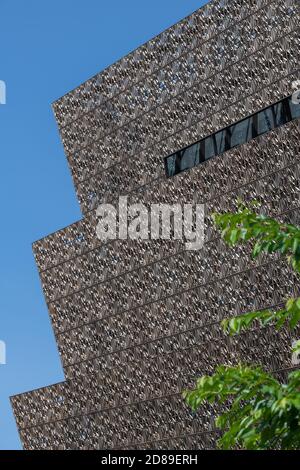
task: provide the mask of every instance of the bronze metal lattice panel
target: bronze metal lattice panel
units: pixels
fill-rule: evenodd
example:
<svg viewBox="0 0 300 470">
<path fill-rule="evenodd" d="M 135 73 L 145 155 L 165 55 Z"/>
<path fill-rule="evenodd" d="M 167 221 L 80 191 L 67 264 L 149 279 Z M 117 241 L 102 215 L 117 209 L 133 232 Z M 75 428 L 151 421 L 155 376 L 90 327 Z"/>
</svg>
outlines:
<svg viewBox="0 0 300 470">
<path fill-rule="evenodd" d="M 234 210 L 238 196 L 247 201 L 257 198 L 261 203 L 261 210 L 284 221 L 299 224 L 300 130 L 299 119 L 285 125 L 173 178 L 166 179 L 163 164 L 164 157 L 291 94 L 293 81 L 299 79 L 299 1 L 220 0 L 211 2 L 54 103 L 54 109 L 84 218 L 77 223 L 35 242 L 33 248 L 66 377 L 65 382 L 11 397 L 24 449 L 214 449 L 218 435 L 214 425 L 214 417 L 221 409 L 206 405 L 195 417 L 181 399 L 181 390 L 192 385 L 199 375 L 212 372 L 217 364 L 241 361 L 260 364 L 283 379 L 292 367 L 289 350 L 295 334 L 283 329 L 279 334 L 271 328 L 254 329 L 237 337 L 229 338 L 222 333 L 218 323 L 225 317 L 261 308 L 281 306 L 288 297 L 300 295 L 297 280 L 287 263 L 276 255 L 250 260 L 250 246 L 229 249 L 222 242 L 209 217 L 212 211 Z M 119 195 L 128 195 L 128 203 L 142 202 L 148 206 L 153 203 L 193 202 L 205 204 L 205 244 L 201 251 L 187 252 L 182 241 L 141 241 L 119 240 L 103 243 L 96 238 L 96 207 L 101 202 L 117 203 Z"/>
</svg>

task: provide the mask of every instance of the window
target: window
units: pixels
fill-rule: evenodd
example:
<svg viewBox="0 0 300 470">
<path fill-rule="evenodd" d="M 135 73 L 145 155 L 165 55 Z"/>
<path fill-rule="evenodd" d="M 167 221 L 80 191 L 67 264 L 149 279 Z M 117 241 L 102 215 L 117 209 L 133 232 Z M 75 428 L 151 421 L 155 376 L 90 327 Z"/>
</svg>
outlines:
<svg viewBox="0 0 300 470">
<path fill-rule="evenodd" d="M 191 168 L 198 164 L 199 164 L 199 156 L 200 142 L 181 151 L 181 160 L 180 164 L 181 168 L 181 171 Z"/>
<path fill-rule="evenodd" d="M 167 176 L 173 176 L 183 171 L 193 167 L 213 157 L 221 154 L 230 149 L 247 142 L 251 139 L 270 131 L 275 128 L 285 124 L 294 119 L 300 118 L 300 105 L 293 104 L 291 97 L 287 97 L 280 101 L 257 113 L 207 137 L 196 143 L 165 158 L 165 164 Z"/>
<path fill-rule="evenodd" d="M 209 159 L 214 156 L 216 155 L 216 153 L 214 147 L 213 136 L 209 137 L 204 140 L 204 149 L 205 159 Z"/>
<path fill-rule="evenodd" d="M 295 119 L 300 117 L 300 105 L 298 104 L 294 104 L 291 100 L 290 105 L 290 107 L 291 111 L 292 119 Z"/>
<path fill-rule="evenodd" d="M 178 152 L 169 157 L 166 161 L 166 169 L 168 176 L 172 176 L 187 169 L 191 168 L 199 164 L 200 142 Z"/>
<path fill-rule="evenodd" d="M 257 135 L 260 135 L 272 130 L 275 126 L 274 125 L 274 116 L 271 108 L 268 108 L 258 113 L 257 124 Z"/>
<path fill-rule="evenodd" d="M 252 137 L 252 133 L 253 121 L 252 117 L 251 117 L 237 123 L 233 125 L 229 128 L 230 132 L 230 143 L 229 148 L 233 148 L 244 143 L 249 141 Z"/>
<path fill-rule="evenodd" d="M 205 139 L 204 138 L 205 158 L 207 160 L 219 154 L 224 152 L 226 149 L 226 131 L 224 130 L 220 131 L 213 135 Z"/>
<path fill-rule="evenodd" d="M 173 176 L 179 172 L 180 171 L 176 171 L 175 160 L 176 162 L 176 154 L 174 155 L 172 155 L 165 160 L 166 168 L 166 172 L 168 176 Z"/>
<path fill-rule="evenodd" d="M 274 105 L 273 108 L 275 124 L 275 127 L 278 127 L 292 120 L 292 118 L 288 100 L 285 100 L 281 102 Z"/>
</svg>

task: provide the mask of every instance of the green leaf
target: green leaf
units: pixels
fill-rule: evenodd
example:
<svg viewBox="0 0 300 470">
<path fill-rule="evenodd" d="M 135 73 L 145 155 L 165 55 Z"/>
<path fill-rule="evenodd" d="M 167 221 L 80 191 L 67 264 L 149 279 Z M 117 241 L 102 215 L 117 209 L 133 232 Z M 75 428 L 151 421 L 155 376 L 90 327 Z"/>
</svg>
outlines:
<svg viewBox="0 0 300 470">
<path fill-rule="evenodd" d="M 222 237 L 227 244 L 234 245 L 240 240 L 245 241 L 251 240 L 255 241 L 252 255 L 255 259 L 260 253 L 264 252 L 270 254 L 277 251 L 282 254 L 286 255 L 295 271 L 300 273 L 300 228 L 291 224 L 282 224 L 271 218 L 264 215 L 253 213 L 253 204 L 248 208 L 245 203 L 238 201 L 237 203 L 238 211 L 235 213 L 213 214 L 212 217 L 215 224 L 222 232 Z"/>
<path fill-rule="evenodd" d="M 299 354 L 300 352 L 300 340 L 296 341 L 293 345 L 292 350 L 293 353 L 295 353 Z M 299 400 L 300 398 L 300 393 L 299 395 Z"/>
<path fill-rule="evenodd" d="M 300 415 L 300 370 L 289 374 L 287 384 L 281 384 L 273 377 L 258 367 L 239 365 L 237 366 L 219 366 L 212 376 L 204 376 L 201 380 L 197 380 L 197 388 L 189 393 L 196 410 L 206 400 L 217 403 L 231 402 L 227 406 L 227 410 L 216 418 L 216 426 L 224 432 L 218 443 L 219 448 L 226 449 L 233 449 L 237 447 L 248 449 L 300 449 L 300 433 L 299 429 Z M 246 398 L 245 390 L 247 390 L 248 400 Z"/>
<path fill-rule="evenodd" d="M 239 237 L 238 238 L 239 232 L 237 229 L 233 229 L 230 234 L 230 241 L 233 245 L 236 244 L 237 241 Z"/>
<path fill-rule="evenodd" d="M 196 410 L 206 402 L 222 404 L 227 410 L 217 417 L 216 425 L 223 433 L 218 446 L 224 449 L 242 448 L 247 449 L 300 449 L 300 370 L 290 373 L 286 384 L 282 384 L 258 367 L 239 365 L 237 366 L 219 366 L 212 376 L 205 376 L 197 380 L 196 389 L 182 394 L 192 410 Z M 271 255 L 276 252 L 286 258 L 296 272 L 300 274 L 300 228 L 291 224 L 283 224 L 267 216 L 253 212 L 254 203 L 247 207 L 243 200 L 237 200 L 237 213 L 212 214 L 212 219 L 221 232 L 223 240 L 230 245 L 236 245 L 239 241 L 244 243 L 249 241 L 253 242 L 252 255 L 255 258 L 264 253 Z M 272 324 L 279 330 L 283 325 L 293 328 L 300 322 L 300 298 L 287 300 L 285 307 L 246 313 L 237 317 L 229 318 L 222 321 L 222 326 L 225 332 L 231 334 L 238 334 L 252 326 L 256 322 L 263 327 Z M 300 340 L 293 345 L 293 354 L 300 354 Z"/>
</svg>

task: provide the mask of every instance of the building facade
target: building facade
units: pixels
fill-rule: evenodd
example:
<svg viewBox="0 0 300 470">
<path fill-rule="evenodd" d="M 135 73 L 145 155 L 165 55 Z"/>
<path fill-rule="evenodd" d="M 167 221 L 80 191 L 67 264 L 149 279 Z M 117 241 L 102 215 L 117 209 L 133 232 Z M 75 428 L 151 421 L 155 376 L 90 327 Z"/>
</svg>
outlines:
<svg viewBox="0 0 300 470">
<path fill-rule="evenodd" d="M 219 363 L 256 362 L 283 379 L 292 367 L 290 350 L 294 337 L 287 329 L 276 333 L 272 327 L 257 328 L 232 338 L 224 335 L 218 325 L 223 318 L 262 308 L 280 306 L 288 297 L 300 295 L 299 283 L 286 261 L 275 255 L 251 260 L 249 245 L 230 248 L 223 243 L 209 216 L 213 212 L 235 209 L 237 199 L 261 201 L 261 210 L 284 221 L 299 223 L 300 129 L 300 110 L 292 102 L 293 83 L 300 78 L 299 0 L 214 0 L 55 102 L 53 106 L 83 215 L 80 221 L 34 243 L 33 248 L 66 377 L 64 382 L 12 397 L 12 404 L 24 449 L 214 449 L 218 434 L 214 426 L 217 406 L 204 406 L 195 416 L 181 399 L 182 390 L 193 385 L 198 376 L 212 373 Z M 188 251 L 181 240 L 118 240 L 101 242 L 96 235 L 98 205 L 104 203 L 117 204 L 120 195 L 127 195 L 129 204 L 196 203 L 205 205 L 205 243 L 201 250 Z"/>
</svg>

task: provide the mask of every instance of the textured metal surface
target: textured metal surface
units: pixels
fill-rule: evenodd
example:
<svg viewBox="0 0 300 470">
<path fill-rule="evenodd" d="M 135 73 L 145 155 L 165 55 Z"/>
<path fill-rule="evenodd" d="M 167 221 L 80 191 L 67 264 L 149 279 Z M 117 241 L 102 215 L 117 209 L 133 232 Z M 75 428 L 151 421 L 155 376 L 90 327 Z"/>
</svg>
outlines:
<svg viewBox="0 0 300 470">
<path fill-rule="evenodd" d="M 138 201 L 148 204 L 152 202 L 171 202 L 179 200 L 207 202 L 235 190 L 255 180 L 261 179 L 277 170 L 283 170 L 297 161 L 297 155 L 299 151 L 299 144 L 300 130 L 298 121 L 289 124 L 247 144 L 223 155 L 213 161 L 209 161 L 202 165 L 176 178 L 155 180 L 129 195 L 128 204 Z M 93 250 L 101 244 L 96 235 L 95 229 L 97 222 L 95 211 L 91 211 L 84 219 L 35 243 L 34 248 L 35 255 L 40 271 L 42 271 Z M 214 207 L 208 204 L 207 209 L 208 214 Z M 208 239 L 211 235 L 207 227 L 206 233 Z M 276 153 L 276 158 L 265 157 Z M 285 83 L 286 89 L 290 84 L 290 79 Z M 131 263 L 139 261 L 132 256 Z M 109 202 L 117 202 L 116 197 Z M 274 96 L 278 96 L 274 89 Z M 296 78 L 297 74 L 292 76 Z"/>
<path fill-rule="evenodd" d="M 56 102 L 54 106 L 58 123 L 63 126 L 75 120 L 90 110 L 100 105 L 126 90 L 131 85 L 141 81 L 167 65 L 195 48 L 200 48 L 211 39 L 249 16 L 249 13 L 255 12 L 269 2 L 265 0 L 251 0 L 246 3 L 242 0 L 217 0 L 209 3 L 189 17 L 165 31 L 88 81 Z"/>
<path fill-rule="evenodd" d="M 290 94 L 292 82 L 299 78 L 299 4 L 296 0 L 274 1 L 221 0 L 212 2 L 113 65 L 56 102 L 54 108 L 84 216 L 82 220 L 35 243 L 33 247 L 66 378 L 65 382 L 12 397 L 12 404 L 24 447 L 28 449 L 170 448 L 177 449 L 214 448 L 217 434 L 213 424 L 218 408 L 205 406 L 195 417 L 182 401 L 181 391 L 203 373 L 211 373 L 218 364 L 242 361 L 261 364 L 283 378 L 291 367 L 290 346 L 298 332 L 275 332 L 272 328 L 254 329 L 235 338 L 229 338 L 222 333 L 218 323 L 226 316 L 243 313 L 253 309 L 278 306 L 291 296 L 300 295 L 297 280 L 285 261 L 276 256 L 250 260 L 250 246 L 231 249 L 224 245 L 209 218 L 210 212 L 234 209 L 237 197 L 260 200 L 263 211 L 284 221 L 299 223 L 300 121 L 292 122 L 171 179 L 165 179 L 163 160 L 165 156 Z M 201 251 L 186 252 L 181 241 L 114 241 L 104 244 L 97 239 L 95 208 L 99 202 L 116 202 L 120 194 L 128 194 L 128 203 L 196 202 L 205 204 L 205 245 Z"/>
<path fill-rule="evenodd" d="M 153 346 L 142 346 L 131 358 L 129 353 L 120 354 L 114 359 L 111 355 L 109 367 L 101 367 L 101 360 L 89 365 L 89 373 L 85 370 L 83 374 L 78 373 L 72 381 L 24 395 L 19 399 L 14 398 L 14 408 L 18 419 L 18 423 L 27 439 L 37 439 L 34 447 L 56 448 L 60 438 L 65 447 L 83 447 L 113 448 L 130 446 L 139 444 L 142 448 L 148 441 L 180 437 L 213 429 L 213 417 L 217 411 L 215 407 L 207 406 L 195 417 L 185 405 L 179 395 L 182 388 L 191 385 L 195 376 L 212 371 L 219 360 L 229 363 L 235 363 L 239 360 L 262 363 L 268 370 L 276 370 L 290 367 L 289 347 L 292 340 L 290 332 L 284 332 L 279 335 L 272 328 L 262 331 L 253 331 L 236 338 L 230 338 L 223 336 L 219 328 L 209 326 L 186 334 L 181 340 L 169 342 L 169 350 Z M 73 442 L 69 442 L 68 435 L 73 438 Z M 23 419 L 21 410 L 25 410 Z M 91 430 L 92 422 L 96 426 Z"/>
<path fill-rule="evenodd" d="M 140 106 L 136 90 L 129 89 L 127 93 L 130 99 L 130 107 L 136 115 L 118 121 L 113 112 L 109 123 L 103 115 L 95 116 L 103 107 L 103 112 L 109 113 L 109 109 L 119 106 L 121 110 L 115 113 L 127 116 L 126 107 L 122 100 L 126 94 L 118 95 L 116 106 L 111 100 L 102 107 L 90 112 L 82 118 L 61 129 L 62 137 L 74 176 L 75 183 L 82 208 L 85 212 L 113 193 L 128 192 L 128 186 L 144 184 L 161 170 L 161 157 L 199 138 L 211 133 L 218 128 L 218 123 L 212 122 L 212 115 L 217 114 L 226 107 L 228 114 L 228 122 L 236 121 L 236 109 L 230 114 L 230 105 L 268 86 L 294 70 L 299 62 L 296 31 L 295 37 L 290 37 L 290 32 L 298 26 L 297 16 L 288 4 L 275 2 L 260 10 L 258 15 L 253 15 L 244 20 L 245 33 L 240 24 L 236 25 L 242 30 L 235 31 L 231 28 L 226 32 L 236 38 L 249 42 L 243 47 L 234 48 L 228 38 L 218 38 L 218 46 L 213 46 L 211 50 L 196 49 L 197 58 L 189 59 L 193 66 L 186 64 L 183 68 L 190 79 L 182 79 L 189 85 L 177 87 L 173 84 L 174 74 L 167 80 L 160 76 L 162 72 L 156 72 L 157 91 L 150 105 L 138 112 Z M 231 61 L 224 61 L 216 52 L 216 48 L 222 55 L 227 46 L 231 52 Z M 215 69 L 205 62 L 209 59 L 216 61 L 219 66 Z M 198 128 L 193 138 L 191 126 L 196 124 Z M 185 64 L 185 55 L 174 64 Z M 183 130 L 189 128 L 188 136 L 183 136 Z M 114 167 L 126 161 L 126 166 Z M 163 141 L 163 148 L 156 148 Z M 94 172 L 98 176 L 91 181 Z M 83 176 L 79 173 L 85 169 Z M 94 100 L 98 97 L 95 91 Z M 201 71 L 205 69 L 205 77 Z M 103 125 L 103 133 L 99 130 Z"/>
<path fill-rule="evenodd" d="M 101 140 L 104 136 L 112 134 L 116 128 L 125 127 L 128 123 L 136 120 L 141 116 L 148 113 L 159 105 L 164 111 L 164 104 L 168 103 L 168 112 L 176 108 L 176 103 L 183 103 L 188 107 L 188 101 L 182 94 L 195 87 L 206 87 L 208 98 L 202 97 L 204 103 L 213 99 L 209 89 L 211 85 L 209 78 L 218 74 L 221 79 L 228 67 L 233 67 L 233 74 L 237 63 L 258 54 L 255 60 L 259 61 L 259 50 L 264 49 L 267 45 L 276 42 L 276 38 L 281 37 L 297 26 L 296 15 L 285 15 L 286 5 L 280 5 L 272 3 L 266 7 L 253 17 L 247 17 L 243 22 L 236 25 L 221 36 L 214 39 L 201 48 L 181 57 L 172 64 L 159 71 L 145 82 L 144 80 L 134 88 L 130 88 L 120 95 L 107 101 L 105 104 L 90 111 L 68 125 L 62 128 L 62 137 L 67 155 L 72 154 L 87 146 L 94 140 Z M 136 129 L 144 124 L 143 120 L 139 124 L 135 122 Z M 159 119 L 157 112 L 153 118 Z M 122 144 L 127 144 L 123 137 Z M 177 96 L 181 97 L 174 101 Z"/>
</svg>

